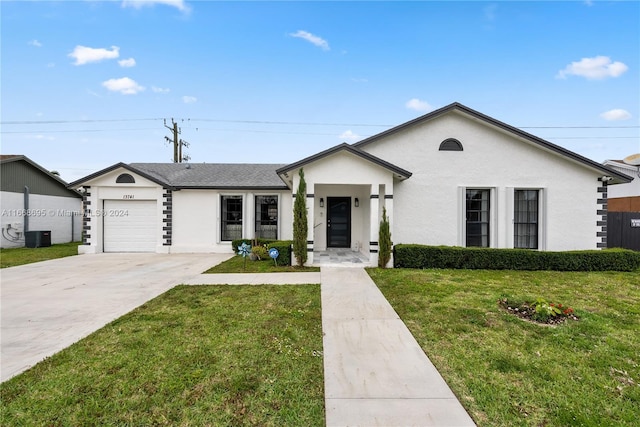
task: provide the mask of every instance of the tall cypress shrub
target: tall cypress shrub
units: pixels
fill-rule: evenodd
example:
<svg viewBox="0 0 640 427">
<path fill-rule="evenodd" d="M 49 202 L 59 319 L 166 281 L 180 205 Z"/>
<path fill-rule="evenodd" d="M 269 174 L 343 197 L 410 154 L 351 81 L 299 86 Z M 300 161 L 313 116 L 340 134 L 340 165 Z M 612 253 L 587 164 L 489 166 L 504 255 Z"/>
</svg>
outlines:
<svg viewBox="0 0 640 427">
<path fill-rule="evenodd" d="M 307 260 L 307 237 L 308 229 L 306 203 L 306 183 L 304 176 L 303 168 L 301 168 L 299 172 L 300 180 L 296 194 L 294 203 L 293 234 L 293 252 L 296 258 L 298 266 L 302 267 Z"/>
<path fill-rule="evenodd" d="M 381 268 L 385 268 L 389 261 L 391 257 L 391 251 L 392 245 L 389 221 L 386 214 L 386 207 L 383 207 L 383 213 L 379 228 L 379 247 L 378 266 Z"/>
</svg>

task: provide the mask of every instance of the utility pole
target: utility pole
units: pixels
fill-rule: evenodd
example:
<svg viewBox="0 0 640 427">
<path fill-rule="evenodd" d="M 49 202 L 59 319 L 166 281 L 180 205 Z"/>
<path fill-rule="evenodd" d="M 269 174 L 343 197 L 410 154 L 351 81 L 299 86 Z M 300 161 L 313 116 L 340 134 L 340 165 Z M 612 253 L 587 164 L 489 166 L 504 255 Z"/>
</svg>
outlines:
<svg viewBox="0 0 640 427">
<path fill-rule="evenodd" d="M 177 121 L 176 123 L 172 117 L 172 126 L 168 126 L 165 118 L 164 122 L 164 126 L 168 129 L 173 133 L 173 138 L 165 136 L 165 141 L 173 143 L 174 152 L 173 161 L 175 163 L 179 163 L 190 160 L 190 156 L 182 154 L 182 146 L 188 147 L 189 143 L 178 138 L 181 131 L 178 127 Z"/>
<path fill-rule="evenodd" d="M 166 118 L 164 121 L 164 126 L 168 129 L 173 132 L 173 139 L 169 138 L 170 137 L 165 136 L 165 141 L 173 143 L 174 150 L 173 163 L 179 163 L 178 147 L 179 141 L 178 137 L 179 133 L 178 124 L 172 119 L 172 127 L 166 125 Z"/>
</svg>

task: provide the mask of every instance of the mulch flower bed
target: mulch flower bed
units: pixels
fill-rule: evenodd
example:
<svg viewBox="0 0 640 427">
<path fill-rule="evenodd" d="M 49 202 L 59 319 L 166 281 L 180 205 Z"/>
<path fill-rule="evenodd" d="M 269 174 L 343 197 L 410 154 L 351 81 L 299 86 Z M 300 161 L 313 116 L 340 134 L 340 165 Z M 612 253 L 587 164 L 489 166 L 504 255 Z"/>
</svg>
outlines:
<svg viewBox="0 0 640 427">
<path fill-rule="evenodd" d="M 578 321 L 579 319 L 575 314 L 572 308 L 564 306 L 560 304 L 549 303 L 543 302 L 549 310 L 553 310 L 552 314 L 542 313 L 538 310 L 536 310 L 536 306 L 541 304 L 540 302 L 536 303 L 527 303 L 529 302 L 515 303 L 505 298 L 498 300 L 498 304 L 505 310 L 510 313 L 525 320 L 535 323 L 545 325 L 556 325 L 561 324 L 568 320 Z"/>
</svg>

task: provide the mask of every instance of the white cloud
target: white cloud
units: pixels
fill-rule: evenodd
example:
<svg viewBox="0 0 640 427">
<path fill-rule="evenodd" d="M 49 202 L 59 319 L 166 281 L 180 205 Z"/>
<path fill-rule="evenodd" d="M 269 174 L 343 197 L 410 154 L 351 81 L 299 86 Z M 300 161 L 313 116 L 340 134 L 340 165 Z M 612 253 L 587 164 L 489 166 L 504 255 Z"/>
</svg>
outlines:
<svg viewBox="0 0 640 427">
<path fill-rule="evenodd" d="M 191 10 L 184 0 L 122 0 L 122 8 L 130 7 L 138 9 L 149 6 L 153 6 L 157 4 L 170 6 L 174 7 L 183 12 L 187 13 Z"/>
<path fill-rule="evenodd" d="M 295 33 L 288 34 L 292 37 L 300 38 L 305 40 L 325 50 L 330 50 L 328 42 L 320 37 L 319 37 L 306 31 L 300 30 Z"/>
<path fill-rule="evenodd" d="M 39 41 L 34 39 L 34 40 L 29 41 L 28 44 L 31 46 L 38 47 L 42 47 L 42 45 Z"/>
<path fill-rule="evenodd" d="M 31 135 L 27 135 L 28 140 L 29 139 L 32 139 L 46 141 L 51 141 L 55 140 L 55 137 L 49 135 L 37 134 L 33 134 Z"/>
<path fill-rule="evenodd" d="M 118 79 L 111 79 L 104 82 L 102 84 L 104 87 L 111 91 L 119 92 L 126 95 L 136 94 L 146 89 L 133 80 L 127 77 Z"/>
<path fill-rule="evenodd" d="M 126 59 L 120 60 L 119 59 L 118 64 L 122 67 L 126 68 L 130 67 L 134 67 L 136 64 L 136 62 L 134 58 L 130 58 Z"/>
<path fill-rule="evenodd" d="M 592 58 L 583 58 L 579 61 L 573 62 L 565 67 L 565 69 L 559 71 L 556 77 L 564 79 L 568 75 L 574 75 L 584 77 L 591 80 L 605 79 L 611 77 L 618 77 L 628 70 L 628 66 L 621 62 L 612 62 L 610 58 L 606 56 L 597 56 Z"/>
<path fill-rule="evenodd" d="M 113 45 L 110 50 L 102 48 L 93 48 L 77 45 L 72 53 L 68 54 L 68 56 L 75 59 L 74 65 L 83 65 L 92 62 L 98 62 L 107 59 L 114 59 L 119 57 L 119 47 Z"/>
<path fill-rule="evenodd" d="M 623 109 L 614 109 L 601 113 L 600 117 L 606 120 L 610 121 L 614 121 L 627 120 L 631 118 L 631 114 L 627 111 Z"/>
<path fill-rule="evenodd" d="M 346 130 L 348 131 L 343 132 L 338 138 L 344 141 L 356 141 L 362 139 L 362 137 L 361 136 L 356 134 L 350 130 Z"/>
<path fill-rule="evenodd" d="M 197 98 L 192 96 L 183 96 L 182 99 L 185 104 L 189 104 L 197 102 Z"/>
<path fill-rule="evenodd" d="M 426 112 L 432 110 L 433 108 L 428 102 L 420 100 L 416 98 L 414 98 L 406 102 L 405 106 L 408 110 L 409 109 L 422 112 Z"/>
<path fill-rule="evenodd" d="M 154 93 L 169 93 L 170 91 L 170 89 L 166 88 L 162 88 L 154 86 L 151 87 L 151 88 Z"/>
</svg>

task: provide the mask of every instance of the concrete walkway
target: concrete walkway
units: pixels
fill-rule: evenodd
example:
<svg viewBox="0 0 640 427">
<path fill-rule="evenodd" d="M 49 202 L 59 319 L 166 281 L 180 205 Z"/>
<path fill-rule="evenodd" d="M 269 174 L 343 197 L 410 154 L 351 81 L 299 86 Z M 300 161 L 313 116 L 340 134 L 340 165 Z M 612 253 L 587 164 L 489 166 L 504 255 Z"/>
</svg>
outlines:
<svg viewBox="0 0 640 427">
<path fill-rule="evenodd" d="M 324 356 L 326 423 L 328 427 L 343 426 L 476 426 L 418 344 L 405 325 L 364 270 L 351 268 L 321 268 L 322 325 L 324 334 Z"/>
<path fill-rule="evenodd" d="M 321 283 L 321 290 L 326 423 L 327 427 L 350 426 L 372 427 L 377 426 L 447 426 L 452 427 L 475 426 L 473 421 L 432 364 L 407 328 L 363 268 L 321 266 L 321 273 L 203 274 L 188 280 L 188 284 L 292 284 Z"/>
</svg>

